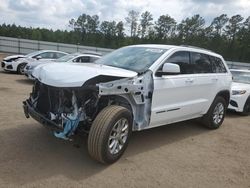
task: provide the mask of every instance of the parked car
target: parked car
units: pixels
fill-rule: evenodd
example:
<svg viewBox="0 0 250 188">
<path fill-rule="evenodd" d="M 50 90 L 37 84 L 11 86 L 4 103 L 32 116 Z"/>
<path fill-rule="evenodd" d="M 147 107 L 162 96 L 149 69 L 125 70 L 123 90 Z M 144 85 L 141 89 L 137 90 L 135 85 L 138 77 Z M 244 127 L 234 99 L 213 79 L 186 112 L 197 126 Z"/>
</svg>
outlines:
<svg viewBox="0 0 250 188">
<path fill-rule="evenodd" d="M 135 45 L 118 49 L 105 56 L 94 63 L 88 64 L 62 64 L 58 63 L 48 64 L 35 69 L 32 75 L 37 79 L 29 99 L 23 102 L 24 113 L 27 118 L 32 117 L 40 123 L 54 131 L 56 137 L 68 140 L 77 132 L 81 131 L 88 132 L 88 152 L 96 160 L 103 163 L 112 163 L 119 159 L 127 147 L 132 131 L 138 131 L 195 118 L 201 118 L 204 125 L 211 129 L 217 129 L 222 124 L 229 101 L 232 76 L 223 59 L 220 55 L 207 50 L 191 47 L 164 45 Z"/>
<path fill-rule="evenodd" d="M 34 78 L 32 75 L 32 73 L 35 67 L 39 66 L 38 65 L 50 63 L 54 62 L 69 63 L 91 63 L 101 58 L 101 54 L 93 52 L 88 52 L 84 53 L 75 53 L 66 55 L 52 61 L 47 61 L 31 62 L 26 65 L 24 69 L 24 73 L 29 79 L 34 80 Z"/>
<path fill-rule="evenodd" d="M 46 60 L 50 60 L 57 59 L 65 55 L 67 55 L 67 53 L 59 51 L 49 50 L 42 50 L 40 51 L 36 51 L 28 54 L 24 56 L 23 55 L 9 56 L 3 59 L 2 63 L 1 64 L 2 68 L 6 71 L 16 72 L 20 74 L 24 74 L 24 68 L 27 63 L 32 62 L 39 60 L 39 61 Z"/>
<path fill-rule="evenodd" d="M 250 70 L 244 70 L 232 69 L 230 70 L 233 76 L 233 81 L 232 86 L 231 97 L 229 107 L 229 109 L 234 110 L 237 112 L 239 112 L 243 115 L 249 115 L 250 113 Z"/>
</svg>

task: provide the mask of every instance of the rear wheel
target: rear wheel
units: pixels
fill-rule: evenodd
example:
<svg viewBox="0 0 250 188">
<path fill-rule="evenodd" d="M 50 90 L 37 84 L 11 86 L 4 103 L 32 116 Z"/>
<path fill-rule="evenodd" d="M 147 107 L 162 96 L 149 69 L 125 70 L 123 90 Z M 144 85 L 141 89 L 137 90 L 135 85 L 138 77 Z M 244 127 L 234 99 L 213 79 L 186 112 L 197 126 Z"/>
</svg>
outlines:
<svg viewBox="0 0 250 188">
<path fill-rule="evenodd" d="M 206 115 L 202 118 L 202 122 L 207 128 L 211 129 L 215 129 L 219 128 L 222 123 L 223 123 L 226 111 L 226 103 L 225 99 L 219 96 L 217 97 L 216 97 L 214 101 L 210 107 Z"/>
<path fill-rule="evenodd" d="M 120 106 L 113 105 L 105 108 L 98 114 L 91 126 L 88 138 L 88 150 L 91 157 L 100 162 L 105 163 L 113 163 L 119 159 L 122 155 L 126 148 L 132 131 L 132 116 L 129 110 L 125 108 Z"/>
<path fill-rule="evenodd" d="M 24 74 L 24 69 L 27 63 L 22 63 L 18 65 L 17 70 L 18 74 Z"/>
</svg>

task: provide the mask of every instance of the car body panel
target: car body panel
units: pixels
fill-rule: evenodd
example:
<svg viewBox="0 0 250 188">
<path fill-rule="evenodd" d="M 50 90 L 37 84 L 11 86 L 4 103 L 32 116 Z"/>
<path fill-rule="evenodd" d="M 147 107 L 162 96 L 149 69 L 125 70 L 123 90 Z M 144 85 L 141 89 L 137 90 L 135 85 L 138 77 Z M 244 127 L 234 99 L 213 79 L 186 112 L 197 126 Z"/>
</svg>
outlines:
<svg viewBox="0 0 250 188">
<path fill-rule="evenodd" d="M 75 63 L 69 64 L 54 63 L 52 64 L 43 64 L 35 68 L 32 74 L 33 76 L 43 83 L 50 86 L 59 87 L 81 87 L 85 82 L 86 81 L 97 76 L 104 75 L 108 76 L 121 77 L 133 77 L 137 75 L 137 73 L 132 71 L 127 70 L 103 65 L 90 63 L 84 64 Z"/>
</svg>

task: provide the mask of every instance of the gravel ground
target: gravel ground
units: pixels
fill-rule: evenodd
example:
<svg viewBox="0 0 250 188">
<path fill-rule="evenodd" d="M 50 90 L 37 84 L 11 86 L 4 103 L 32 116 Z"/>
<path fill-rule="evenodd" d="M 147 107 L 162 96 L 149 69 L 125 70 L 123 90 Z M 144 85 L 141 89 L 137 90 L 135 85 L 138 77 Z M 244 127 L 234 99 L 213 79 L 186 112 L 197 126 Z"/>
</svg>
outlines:
<svg viewBox="0 0 250 188">
<path fill-rule="evenodd" d="M 115 164 L 107 166 L 98 163 L 92 160 L 87 153 L 86 142 L 86 136 L 78 136 L 75 141 L 68 142 L 55 138 L 48 130 L 44 128 L 34 120 L 25 118 L 22 109 L 22 101 L 27 98 L 31 90 L 32 82 L 28 81 L 25 76 L 1 72 L 0 71 L 0 173 L 0 187 L 103 187 L 181 187 L 185 188 L 190 187 L 216 187 L 220 188 L 225 187 L 245 187 L 250 188 L 250 116 L 244 117 L 232 112 L 228 113 L 224 123 L 220 129 L 211 131 L 204 128 L 195 121 L 191 121 L 169 125 L 145 131 L 133 133 L 130 143 L 123 157 Z"/>
</svg>

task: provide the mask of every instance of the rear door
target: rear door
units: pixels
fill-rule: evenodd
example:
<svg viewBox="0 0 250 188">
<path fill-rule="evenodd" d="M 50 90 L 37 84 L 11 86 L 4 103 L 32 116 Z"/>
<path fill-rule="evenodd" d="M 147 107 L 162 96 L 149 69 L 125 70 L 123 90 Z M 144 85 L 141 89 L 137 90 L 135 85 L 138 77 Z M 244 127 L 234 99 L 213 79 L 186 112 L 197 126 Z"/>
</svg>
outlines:
<svg viewBox="0 0 250 188">
<path fill-rule="evenodd" d="M 154 90 L 152 102 L 151 120 L 150 125 L 152 127 L 188 119 L 201 116 L 205 112 L 207 108 L 210 104 L 209 100 L 213 91 L 214 83 L 216 82 L 216 78 L 212 71 L 211 64 L 209 60 L 209 57 L 204 54 L 190 52 L 184 51 L 179 51 L 171 55 L 164 63 L 174 63 L 180 65 L 181 74 L 177 75 L 170 75 L 159 77 L 154 77 Z"/>
</svg>

